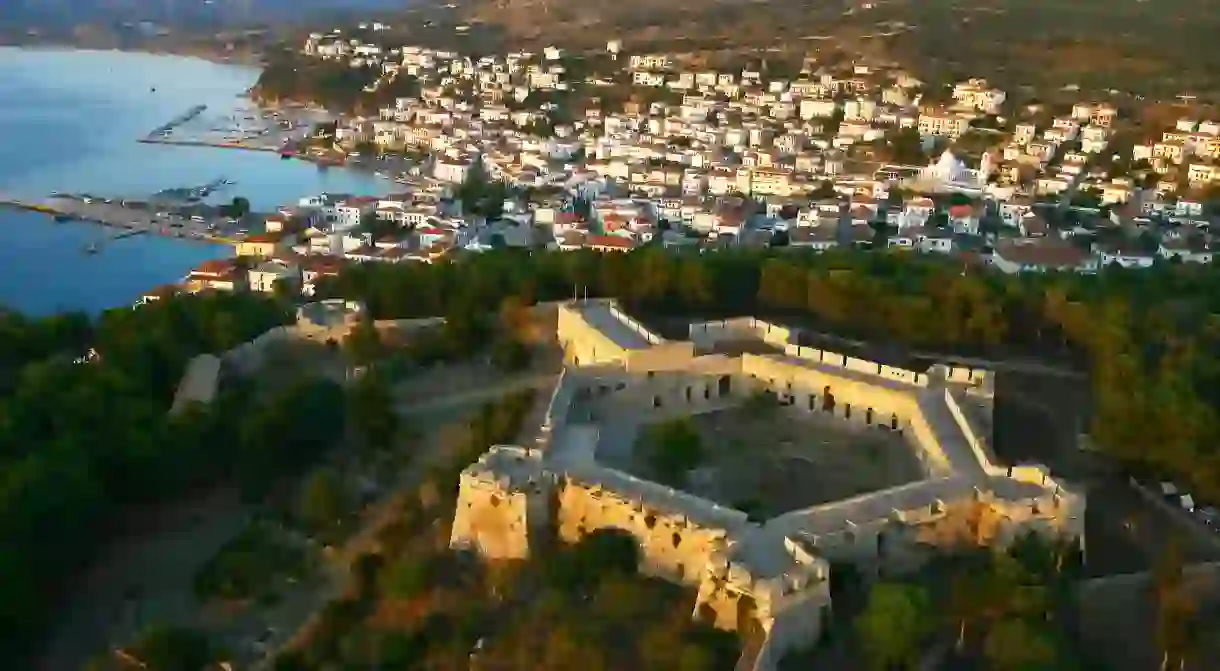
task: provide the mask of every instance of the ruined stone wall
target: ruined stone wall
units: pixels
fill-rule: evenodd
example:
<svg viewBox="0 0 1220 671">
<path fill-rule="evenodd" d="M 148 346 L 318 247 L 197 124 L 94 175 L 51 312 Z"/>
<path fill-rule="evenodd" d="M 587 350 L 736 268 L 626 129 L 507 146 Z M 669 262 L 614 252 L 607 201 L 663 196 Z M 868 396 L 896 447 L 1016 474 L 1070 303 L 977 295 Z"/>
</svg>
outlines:
<svg viewBox="0 0 1220 671">
<path fill-rule="evenodd" d="M 270 329 L 252 340 L 241 344 L 221 354 L 220 358 L 225 365 L 244 375 L 252 374 L 262 367 L 270 351 L 277 345 L 294 341 L 303 337 L 296 326 L 283 326 Z"/>
</svg>

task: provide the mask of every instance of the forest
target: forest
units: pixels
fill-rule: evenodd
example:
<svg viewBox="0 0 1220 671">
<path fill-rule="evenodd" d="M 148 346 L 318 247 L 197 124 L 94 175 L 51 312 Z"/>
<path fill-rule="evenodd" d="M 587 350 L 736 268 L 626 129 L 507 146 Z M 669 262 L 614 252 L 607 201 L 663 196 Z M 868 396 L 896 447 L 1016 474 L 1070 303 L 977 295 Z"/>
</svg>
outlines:
<svg viewBox="0 0 1220 671">
<path fill-rule="evenodd" d="M 276 418 L 290 405 L 337 391 L 299 388 L 280 406 L 253 413 L 244 446 L 233 436 L 240 428 L 220 419 L 243 408 L 223 398 L 214 411 L 167 416 L 185 362 L 198 353 L 225 350 L 289 319 L 285 306 L 253 296 L 219 294 L 166 301 L 136 310 L 124 308 L 108 312 L 95 321 L 76 313 L 32 320 L 15 313 L 0 314 L 0 389 L 0 605 L 0 656 L 17 660 L 30 653 L 68 586 L 65 579 L 87 564 L 113 524 L 134 507 L 175 498 L 234 472 L 235 458 L 251 446 L 246 473 L 259 478 L 265 463 L 280 469 L 287 453 L 266 457 L 286 437 L 272 434 L 284 427 Z M 322 440 L 326 437 L 296 434 L 287 440 Z M 92 361 L 86 358 L 91 347 L 98 354 Z"/>
</svg>

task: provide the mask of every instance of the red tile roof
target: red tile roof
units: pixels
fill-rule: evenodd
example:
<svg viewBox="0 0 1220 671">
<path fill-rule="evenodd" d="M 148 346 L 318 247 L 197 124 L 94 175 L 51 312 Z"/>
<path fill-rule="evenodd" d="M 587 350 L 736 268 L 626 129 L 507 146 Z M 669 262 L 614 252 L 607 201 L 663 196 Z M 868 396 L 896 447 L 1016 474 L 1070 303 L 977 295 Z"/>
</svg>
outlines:
<svg viewBox="0 0 1220 671">
<path fill-rule="evenodd" d="M 591 235 L 586 237 L 584 246 L 596 248 L 601 247 L 619 249 L 631 249 L 635 247 L 635 243 L 631 240 L 617 236 L 597 235 Z"/>
<path fill-rule="evenodd" d="M 214 259 L 205 261 L 190 272 L 194 275 L 212 275 L 216 276 L 225 275 L 231 272 L 236 268 L 233 259 Z"/>
</svg>

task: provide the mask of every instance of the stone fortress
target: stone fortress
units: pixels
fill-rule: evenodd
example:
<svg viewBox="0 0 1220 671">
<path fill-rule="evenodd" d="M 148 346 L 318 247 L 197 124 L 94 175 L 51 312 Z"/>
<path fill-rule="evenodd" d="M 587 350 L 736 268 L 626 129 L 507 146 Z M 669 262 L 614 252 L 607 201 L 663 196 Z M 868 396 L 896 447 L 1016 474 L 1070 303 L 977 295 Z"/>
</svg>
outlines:
<svg viewBox="0 0 1220 671">
<path fill-rule="evenodd" d="M 990 432 L 994 380 L 990 372 L 940 365 L 919 373 L 799 345 L 796 332 L 749 317 L 691 325 L 688 341 L 668 341 L 649 331 L 611 302 L 585 300 L 558 305 L 557 336 L 565 354 L 565 369 L 550 397 L 538 411 L 539 433 L 531 445 L 494 445 L 462 474 L 450 546 L 471 550 L 488 559 L 523 559 L 551 534 L 568 543 L 598 529 L 621 529 L 638 540 L 643 572 L 691 587 L 697 592 L 695 615 L 729 631 L 748 626 L 762 637 L 743 657 L 738 669 L 771 670 L 788 650 L 814 645 L 830 610 L 829 563 L 850 562 L 866 570 L 913 568 L 952 539 L 1003 545 L 1031 530 L 1083 543 L 1085 498 L 1055 482 L 1043 466 L 998 467 L 985 438 Z M 786 413 L 815 413 L 856 430 L 896 432 L 919 458 L 923 480 L 780 514 L 761 522 L 736 509 L 608 467 L 598 456 L 630 444 L 644 424 L 741 405 L 763 390 L 775 394 Z M 754 348 L 729 347 L 754 342 Z"/>
</svg>

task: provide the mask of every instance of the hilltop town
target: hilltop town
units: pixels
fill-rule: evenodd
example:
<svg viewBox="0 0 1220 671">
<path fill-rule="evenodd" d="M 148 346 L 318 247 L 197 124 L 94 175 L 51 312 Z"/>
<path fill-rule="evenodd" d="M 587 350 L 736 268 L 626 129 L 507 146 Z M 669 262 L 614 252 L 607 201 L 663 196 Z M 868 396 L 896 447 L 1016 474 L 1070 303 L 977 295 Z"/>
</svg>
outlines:
<svg viewBox="0 0 1220 671">
<path fill-rule="evenodd" d="M 376 154 L 404 157 L 410 167 L 395 175 L 402 192 L 375 198 L 322 195 L 287 204 L 237 247 L 237 254 L 265 260 L 246 277 L 232 277 L 233 266 L 202 268 L 189 279 L 197 287 L 224 288 L 241 285 L 268 290 L 273 280 L 288 279 L 308 293 L 312 278 L 346 262 L 435 262 L 452 254 L 504 248 L 627 251 L 648 245 L 709 251 L 731 247 L 901 249 L 961 258 L 1008 273 L 1055 270 L 1093 272 L 1104 266 L 1147 267 L 1159 261 L 1210 263 L 1215 245 L 1210 226 L 1220 214 L 1220 114 L 1188 105 L 1155 107 L 1061 94 L 1054 102 L 1014 101 L 1017 96 L 976 77 L 938 88 L 899 68 L 857 64 L 823 65 L 809 57 L 799 69 L 780 73 L 763 59 L 720 70 L 691 64 L 679 54 L 624 52 L 621 41 L 608 42 L 603 52 L 571 54 L 559 48 L 476 57 L 423 47 L 382 45 L 376 37 L 390 26 L 372 23 L 350 32 L 313 33 L 289 55 L 272 60 L 256 91 L 268 101 L 305 97 L 362 102 L 300 147 L 301 154 L 354 159 Z M 283 79 L 284 62 L 306 73 L 292 81 Z M 342 84 L 325 84 L 333 71 L 349 72 Z"/>
</svg>

